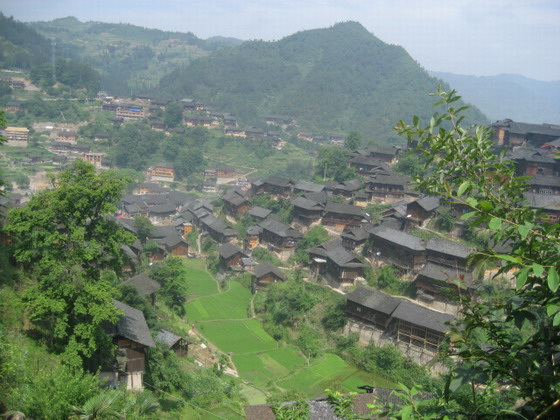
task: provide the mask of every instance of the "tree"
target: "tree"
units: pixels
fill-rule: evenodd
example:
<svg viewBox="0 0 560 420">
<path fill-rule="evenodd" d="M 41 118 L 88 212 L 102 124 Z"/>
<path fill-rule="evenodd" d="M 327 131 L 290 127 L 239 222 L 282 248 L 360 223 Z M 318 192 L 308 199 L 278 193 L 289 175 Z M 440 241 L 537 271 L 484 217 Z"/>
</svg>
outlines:
<svg viewBox="0 0 560 420">
<path fill-rule="evenodd" d="M 206 162 L 204 158 L 203 154 L 201 150 L 197 148 L 191 148 L 187 149 L 181 149 L 180 151 L 173 161 L 174 163 L 175 172 L 178 178 L 185 178 L 194 173 L 201 171 L 205 168 Z"/>
<path fill-rule="evenodd" d="M 97 175 L 94 166 L 82 161 L 76 161 L 71 167 L 52 178 L 54 188 L 35 195 L 24 207 L 13 209 L 8 213 L 6 231 L 13 237 L 15 248 L 14 257 L 30 274 L 35 283 L 25 291 L 25 300 L 30 317 L 48 338 L 53 349 L 65 353 L 67 364 L 80 365 L 83 359 L 89 359 L 99 347 L 108 345 L 108 338 L 101 325 L 106 322 L 116 322 L 119 314 L 112 301 L 116 291 L 113 285 L 101 277 L 101 271 L 107 267 L 119 272 L 122 265 L 121 245 L 132 243 L 133 237 L 108 217 L 116 211 L 115 204 L 120 198 L 128 181 L 114 176 L 110 170 Z"/>
<path fill-rule="evenodd" d="M 504 159 L 502 154 L 495 155 L 491 129 L 479 126 L 467 129 L 461 127 L 463 106 L 455 110 L 453 103 L 459 99 L 454 91 L 447 93 L 438 88 L 439 104 L 447 108 L 444 114 L 434 114 L 428 126 L 421 126 L 419 118 L 414 117 L 411 125 L 399 122 L 396 129 L 410 140 L 418 140 L 417 152 L 425 161 L 427 176 L 416 178 L 417 186 L 428 194 L 442 196 L 448 201 L 469 207 L 472 211 L 461 217 L 475 226 L 486 226 L 493 244 L 509 244 L 511 251 L 501 254 L 488 247 L 474 256 L 473 262 L 492 262 L 499 267 L 498 275 L 507 275 L 515 278 L 516 288 L 511 298 L 496 302 L 465 302 L 462 317 L 450 333 L 451 346 L 448 353 L 461 362 L 452 370 L 446 390 L 446 398 L 451 397 L 466 384 L 470 384 L 472 389 L 471 408 L 484 417 L 484 394 L 475 385 L 482 382 L 487 387 L 508 384 L 508 394 L 518 394 L 525 404 L 521 411 L 529 416 L 542 418 L 556 415 L 560 401 L 560 376 L 555 362 L 557 350 L 560 345 L 560 297 L 558 293 L 560 262 L 560 224 L 537 223 L 538 212 L 524 206 L 525 179 L 515 176 L 515 166 Z M 494 416 L 500 413 L 495 411 L 487 414 Z"/>
<path fill-rule="evenodd" d="M 344 142 L 344 147 L 350 151 L 355 151 L 359 149 L 362 142 L 362 134 L 357 131 L 351 131 L 346 138 Z"/>
<path fill-rule="evenodd" d="M 144 216 L 136 216 L 134 219 L 134 226 L 137 231 L 137 235 L 141 242 L 145 243 L 147 238 L 151 235 L 154 227 L 150 219 Z"/>
<path fill-rule="evenodd" d="M 173 128 L 178 126 L 182 123 L 183 113 L 183 109 L 179 104 L 175 103 L 171 103 L 167 105 L 167 106 L 164 112 L 164 121 L 167 126 Z"/>
<path fill-rule="evenodd" d="M 170 257 L 165 260 L 154 267 L 151 274 L 152 278 L 157 281 L 162 285 L 161 289 L 159 293 L 170 307 L 181 316 L 185 314 L 185 305 L 187 297 L 187 289 L 186 270 L 183 260 L 179 257 Z"/>
<path fill-rule="evenodd" d="M 315 172 L 317 176 L 325 178 L 331 178 L 337 181 L 342 181 L 354 178 L 356 173 L 349 167 L 347 155 L 347 150 L 336 146 L 323 146 L 318 149 L 318 156 L 317 165 L 315 169 Z"/>
<path fill-rule="evenodd" d="M 314 247 L 319 245 L 324 242 L 328 241 L 328 233 L 325 228 L 321 225 L 317 225 L 312 227 L 298 243 L 296 249 L 294 257 L 297 261 L 303 263 L 308 261 L 308 255 L 307 250 Z"/>
</svg>

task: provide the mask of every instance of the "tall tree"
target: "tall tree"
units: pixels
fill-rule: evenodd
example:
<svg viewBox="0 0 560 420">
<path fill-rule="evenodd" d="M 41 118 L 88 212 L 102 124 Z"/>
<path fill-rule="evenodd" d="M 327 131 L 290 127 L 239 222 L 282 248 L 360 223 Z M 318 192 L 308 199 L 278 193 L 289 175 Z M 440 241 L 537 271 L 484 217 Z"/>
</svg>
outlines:
<svg viewBox="0 0 560 420">
<path fill-rule="evenodd" d="M 67 364 L 80 365 L 83 359 L 91 358 L 94 352 L 108 343 L 108 338 L 101 327 L 104 322 L 116 322 L 119 314 L 112 301 L 116 291 L 113 285 L 100 275 L 103 268 L 110 268 L 118 272 L 122 264 L 120 245 L 133 243 L 133 236 L 117 225 L 109 216 L 116 211 L 115 203 L 120 199 L 128 180 L 116 177 L 110 170 L 97 175 L 94 166 L 82 161 L 76 161 L 71 167 L 52 178 L 53 188 L 33 196 L 26 206 L 9 211 L 5 229 L 14 239 L 16 260 L 28 270 L 34 282 L 25 292 L 25 299 L 30 318 L 47 337 L 53 349 L 65 353 Z"/>
<path fill-rule="evenodd" d="M 325 178 L 331 178 L 337 181 L 342 181 L 352 179 L 355 175 L 354 171 L 349 167 L 347 155 L 347 150 L 336 146 L 323 146 L 318 149 L 318 159 L 316 169 L 316 175 Z"/>
<path fill-rule="evenodd" d="M 183 109 L 179 104 L 175 103 L 170 103 L 166 108 L 164 112 L 164 121 L 167 126 L 173 128 L 178 126 L 182 123 L 183 113 Z"/>
<path fill-rule="evenodd" d="M 349 133 L 344 142 L 344 147 L 347 149 L 351 151 L 355 151 L 359 149 L 362 142 L 362 136 L 359 132 L 354 130 Z"/>
</svg>

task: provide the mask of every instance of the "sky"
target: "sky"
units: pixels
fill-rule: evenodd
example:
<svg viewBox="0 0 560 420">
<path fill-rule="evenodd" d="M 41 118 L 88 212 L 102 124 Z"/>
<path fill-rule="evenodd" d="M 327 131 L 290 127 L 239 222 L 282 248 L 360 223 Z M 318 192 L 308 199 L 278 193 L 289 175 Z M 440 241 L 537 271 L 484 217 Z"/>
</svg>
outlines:
<svg viewBox="0 0 560 420">
<path fill-rule="evenodd" d="M 24 22 L 47 21 L 72 15 L 81 21 L 120 22 L 158 29 L 193 33 L 202 39 L 218 35 L 248 40 L 259 39 L 270 41 L 277 40 L 302 30 L 328 27 L 338 22 L 357 21 L 384 42 L 403 46 L 414 59 L 427 70 L 482 76 L 510 73 L 541 80 L 560 80 L 560 0 L 270 0 L 0 0 L 0 12 Z"/>
</svg>

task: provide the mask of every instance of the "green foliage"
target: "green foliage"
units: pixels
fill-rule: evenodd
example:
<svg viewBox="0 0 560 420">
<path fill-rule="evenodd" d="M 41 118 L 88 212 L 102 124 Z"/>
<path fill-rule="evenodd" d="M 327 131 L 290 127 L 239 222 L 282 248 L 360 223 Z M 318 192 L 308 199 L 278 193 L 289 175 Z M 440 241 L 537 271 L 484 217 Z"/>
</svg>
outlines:
<svg viewBox="0 0 560 420">
<path fill-rule="evenodd" d="M 273 255 L 273 253 L 265 248 L 260 247 L 256 247 L 252 252 L 252 256 L 256 261 L 261 262 L 267 261 L 277 266 L 282 266 L 285 264 L 284 263 Z"/>
<path fill-rule="evenodd" d="M 295 253 L 294 258 L 297 262 L 302 263 L 307 263 L 309 259 L 308 255 L 307 250 L 327 241 L 328 239 L 328 233 L 325 228 L 321 225 L 317 225 L 308 230 L 308 231 L 302 239 L 298 242 Z"/>
<path fill-rule="evenodd" d="M 175 157 L 173 164 L 178 178 L 183 179 L 196 172 L 200 172 L 205 168 L 206 162 L 203 155 L 201 150 L 197 148 L 190 148 L 188 149 L 182 149 Z"/>
<path fill-rule="evenodd" d="M 325 392 L 327 396 L 327 400 L 330 405 L 334 408 L 334 414 L 338 417 L 342 419 L 349 420 L 358 418 L 353 412 L 353 405 L 354 397 L 355 393 L 351 393 L 346 395 L 338 391 L 333 391 L 329 389 L 326 389 Z"/>
<path fill-rule="evenodd" d="M 164 121 L 167 126 L 173 128 L 178 126 L 182 124 L 183 113 L 183 109 L 179 104 L 175 103 L 171 103 L 167 105 L 167 106 L 164 112 Z"/>
<path fill-rule="evenodd" d="M 140 171 L 145 169 L 150 162 L 149 158 L 157 152 L 158 148 L 164 137 L 163 133 L 150 130 L 144 123 L 137 123 L 133 124 L 122 125 L 115 135 L 118 141 L 112 152 L 115 164 L 122 168 L 132 168 Z"/>
<path fill-rule="evenodd" d="M 391 294 L 399 295 L 403 295 L 408 287 L 408 283 L 401 280 L 398 276 L 397 270 L 390 265 L 384 265 L 383 267 L 375 269 L 366 269 L 365 276 L 369 285 L 385 291 Z"/>
<path fill-rule="evenodd" d="M 0 13 L 0 36 L 3 40 L 2 47 L 2 53 L 0 56 L 0 65 L 4 68 L 21 68 L 29 70 L 33 67 L 49 60 L 51 46 L 49 41 L 27 25 L 13 19 L 13 17 L 7 17 Z"/>
<path fill-rule="evenodd" d="M 351 131 L 345 139 L 344 143 L 344 147 L 350 151 L 355 151 L 359 149 L 362 143 L 362 134 L 357 131 Z"/>
<path fill-rule="evenodd" d="M 320 177 L 332 179 L 339 181 L 349 180 L 355 178 L 355 173 L 353 169 L 351 169 L 348 163 L 347 150 L 336 146 L 323 146 L 318 149 L 318 154 L 317 163 L 315 169 L 315 174 Z"/>
<path fill-rule="evenodd" d="M 446 399 L 463 384 L 471 384 L 473 389 L 471 403 L 477 410 L 485 405 L 484 397 L 475 385 L 480 383 L 490 387 L 499 380 L 508 383 L 512 392 L 517 392 L 525 402 L 523 409 L 532 417 L 549 412 L 560 396 L 560 383 L 553 360 L 560 338 L 560 298 L 557 293 L 560 264 L 558 253 L 560 246 L 560 224 L 536 224 L 537 212 L 523 206 L 524 178 L 516 177 L 513 165 L 493 153 L 492 130 L 484 127 L 474 127 L 467 129 L 461 127 L 463 107 L 454 108 L 459 98 L 454 91 L 447 93 L 440 89 L 436 94 L 447 111 L 443 114 L 435 114 L 427 126 L 421 127 L 419 118 L 415 117 L 411 126 L 399 121 L 397 127 L 400 133 L 419 142 L 417 150 L 426 161 L 426 168 L 432 175 L 416 179 L 418 187 L 430 194 L 441 196 L 447 200 L 472 208 L 462 219 L 471 221 L 472 226 L 487 225 L 491 243 L 501 244 L 508 241 L 512 250 L 506 254 L 499 254 L 489 247 L 475 256 L 474 261 L 499 264 L 498 274 L 509 273 L 515 277 L 516 288 L 514 297 L 498 302 L 464 302 L 463 317 L 450 332 L 451 344 L 449 351 L 462 364 L 451 372 L 449 384 L 446 388 Z M 477 339 L 482 335 L 487 337 L 486 345 L 482 347 Z M 530 325 L 525 334 L 519 335 L 519 329 L 525 325 Z"/>
<path fill-rule="evenodd" d="M 243 125 L 260 124 L 264 116 L 272 114 L 288 116 L 297 119 L 299 126 L 317 132 L 347 132 L 354 130 L 384 137 L 390 134 L 390 125 L 403 114 L 429 115 L 432 100 L 423 93 L 435 89 L 438 81 L 427 74 L 401 47 L 385 44 L 356 22 L 344 22 L 325 29 L 300 32 L 276 42 L 248 41 L 237 47 L 219 50 L 207 57 L 196 60 L 186 67 L 172 72 L 160 80 L 160 93 L 177 99 L 191 96 L 222 111 L 233 111 Z M 472 111 L 472 116 L 479 121 L 485 121 L 481 113 Z"/>
<path fill-rule="evenodd" d="M 293 325 L 305 316 L 306 312 L 314 306 L 317 301 L 316 297 L 311 294 L 307 289 L 305 284 L 292 281 L 271 284 L 268 289 L 267 297 L 264 305 L 268 314 L 275 323 L 281 325 Z"/>
<path fill-rule="evenodd" d="M 255 207 L 259 206 L 273 211 L 277 215 L 279 220 L 284 223 L 290 223 L 292 218 L 292 213 L 293 207 L 288 199 L 281 198 L 276 198 L 269 194 L 260 194 L 252 197 L 249 200 L 252 206 Z"/>
<path fill-rule="evenodd" d="M 392 169 L 396 172 L 403 175 L 412 176 L 422 176 L 424 172 L 424 168 L 417 155 L 410 154 L 405 156 L 399 157 L 398 162 L 393 165 Z"/>
<path fill-rule="evenodd" d="M 187 298 L 187 288 L 186 269 L 182 257 L 169 257 L 158 264 L 152 269 L 151 276 L 154 280 L 158 281 L 162 286 L 158 293 L 164 300 L 178 315 L 183 316 L 185 313 L 185 305 Z"/>
<path fill-rule="evenodd" d="M 304 324 L 301 328 L 297 339 L 296 344 L 309 361 L 314 358 L 315 358 L 321 354 L 324 347 L 323 336 L 320 332 L 316 330 L 312 327 L 306 324 Z"/>
<path fill-rule="evenodd" d="M 455 218 L 450 208 L 444 207 L 437 210 L 436 227 L 439 229 L 446 232 L 450 232 L 454 228 L 455 224 Z"/>
<path fill-rule="evenodd" d="M 137 235 L 141 242 L 145 243 L 147 238 L 151 235 L 154 227 L 149 218 L 142 216 L 136 216 L 134 219 L 134 227 L 137 231 Z"/>
<path fill-rule="evenodd" d="M 308 419 L 310 415 L 310 409 L 307 401 L 303 400 L 299 400 L 292 403 L 277 403 L 272 406 L 272 410 L 275 416 L 276 420 L 299 420 Z"/>
<path fill-rule="evenodd" d="M 54 350 L 66 353 L 66 362 L 78 367 L 81 363 L 81 358 L 90 358 L 99 347 L 108 347 L 110 340 L 103 331 L 102 324 L 106 322 L 116 322 L 119 314 L 112 301 L 116 289 L 109 282 L 101 277 L 101 269 L 110 268 L 118 272 L 122 264 L 121 244 L 130 244 L 134 238 L 107 216 L 116 212 L 115 203 L 119 200 L 128 181 L 117 177 L 109 170 L 97 175 L 93 165 L 77 160 L 73 165 L 52 179 L 55 188 L 35 195 L 24 207 L 13 209 L 9 212 L 5 228 L 13 237 L 15 246 L 14 255 L 17 261 L 27 269 L 34 281 L 25 291 L 25 301 L 31 319 L 42 333 L 46 335 Z"/>
</svg>

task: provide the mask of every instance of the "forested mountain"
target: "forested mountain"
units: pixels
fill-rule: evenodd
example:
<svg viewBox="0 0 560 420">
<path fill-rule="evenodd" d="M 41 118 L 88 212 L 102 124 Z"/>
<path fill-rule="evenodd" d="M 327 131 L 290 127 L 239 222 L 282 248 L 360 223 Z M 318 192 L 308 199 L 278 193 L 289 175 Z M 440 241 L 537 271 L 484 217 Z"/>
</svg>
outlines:
<svg viewBox="0 0 560 420">
<path fill-rule="evenodd" d="M 376 136 L 394 136 L 390 129 L 399 118 L 415 114 L 425 118 L 433 113 L 432 100 L 427 94 L 436 90 L 438 82 L 416 63 L 402 47 L 386 44 L 370 33 L 357 22 L 335 24 L 332 28 L 300 32 L 276 42 L 248 41 L 238 47 L 220 50 L 193 62 L 188 67 L 173 72 L 161 79 L 159 94 L 177 98 L 192 97 L 219 109 L 233 112 L 243 124 L 260 124 L 266 114 L 278 114 L 296 119 L 303 128 L 320 132 L 332 131 L 347 132 L 353 129 Z M 477 110 L 472 110 L 468 117 L 482 123 L 486 118 Z"/>
<path fill-rule="evenodd" d="M 31 28 L 24 24 L 15 20 L 11 17 L 7 17 L 0 13 L 0 66 L 3 68 L 19 68 L 29 70 L 33 67 L 49 60 L 51 48 L 50 42 Z"/>
<path fill-rule="evenodd" d="M 57 39 L 58 44 L 72 55 L 93 65 L 101 74 L 101 88 L 114 95 L 127 95 L 145 93 L 148 88 L 156 86 L 160 78 L 165 74 L 187 64 L 192 60 L 206 55 L 211 51 L 240 42 L 239 40 L 217 38 L 206 41 L 198 38 L 191 33 L 170 32 L 140 27 L 128 24 L 118 24 L 95 22 L 81 22 L 72 16 L 47 22 L 35 22 L 30 25 L 46 37 Z"/>
<path fill-rule="evenodd" d="M 518 121 L 537 123 L 549 123 L 560 124 L 560 81 L 541 81 L 514 74 L 504 74 L 493 76 L 483 76 L 479 77 L 441 72 L 429 72 L 433 76 L 439 78 L 448 83 L 460 92 L 466 101 L 473 104 L 483 111 L 492 121 L 508 118 Z"/>
</svg>

